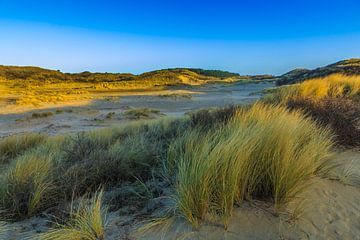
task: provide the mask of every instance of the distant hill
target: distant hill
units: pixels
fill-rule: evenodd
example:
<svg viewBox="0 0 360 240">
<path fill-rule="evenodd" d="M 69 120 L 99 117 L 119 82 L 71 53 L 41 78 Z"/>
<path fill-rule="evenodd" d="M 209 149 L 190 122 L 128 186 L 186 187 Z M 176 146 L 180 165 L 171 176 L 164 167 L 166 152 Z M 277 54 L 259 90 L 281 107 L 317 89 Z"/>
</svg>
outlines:
<svg viewBox="0 0 360 240">
<path fill-rule="evenodd" d="M 166 82 L 172 82 L 175 84 L 188 82 L 214 80 L 220 80 L 228 78 L 236 78 L 241 76 L 237 73 L 232 73 L 227 71 L 215 70 L 208 70 L 193 68 L 179 68 L 159 70 L 148 72 L 142 74 L 136 75 L 128 73 L 93 73 L 88 71 L 79 73 L 64 73 L 60 71 L 52 70 L 36 67 L 3 66 L 0 66 L 0 78 L 7 80 L 30 81 L 63 82 L 67 81 L 88 82 L 107 82 L 130 81 L 159 81 L 163 80 Z"/>
<path fill-rule="evenodd" d="M 338 73 L 349 75 L 360 75 L 360 59 L 356 58 L 352 59 L 345 60 L 332 64 L 328 65 L 324 67 L 317 68 L 313 70 L 303 69 L 296 69 L 278 77 L 277 85 L 281 85 L 290 84 L 301 82 L 305 80 L 315 78 L 327 76 L 331 74 Z"/>
</svg>

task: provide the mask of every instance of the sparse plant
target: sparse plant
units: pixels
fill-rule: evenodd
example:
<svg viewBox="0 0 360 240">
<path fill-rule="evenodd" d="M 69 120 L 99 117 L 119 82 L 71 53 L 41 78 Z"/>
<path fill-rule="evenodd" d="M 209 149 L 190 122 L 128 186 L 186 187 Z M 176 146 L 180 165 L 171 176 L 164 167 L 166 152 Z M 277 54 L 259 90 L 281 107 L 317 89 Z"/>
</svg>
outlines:
<svg viewBox="0 0 360 240">
<path fill-rule="evenodd" d="M 136 109 L 130 109 L 125 111 L 124 114 L 125 117 L 130 119 L 134 119 L 149 118 L 155 115 L 161 115 L 160 111 L 156 109 L 144 108 L 138 108 Z"/>
<path fill-rule="evenodd" d="M 46 118 L 50 116 L 53 116 L 53 113 L 51 112 L 34 112 L 33 114 L 32 112 L 31 118 L 35 118 L 33 119 L 40 118 Z"/>
</svg>

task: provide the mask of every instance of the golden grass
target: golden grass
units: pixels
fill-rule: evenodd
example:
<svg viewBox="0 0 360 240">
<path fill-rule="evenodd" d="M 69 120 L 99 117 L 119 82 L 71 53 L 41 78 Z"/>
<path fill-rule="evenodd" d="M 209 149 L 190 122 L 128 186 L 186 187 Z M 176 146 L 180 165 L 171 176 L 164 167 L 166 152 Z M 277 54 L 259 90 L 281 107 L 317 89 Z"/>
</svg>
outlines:
<svg viewBox="0 0 360 240">
<path fill-rule="evenodd" d="M 105 92 L 109 92 L 113 93 L 128 90 L 138 90 L 161 89 L 168 86 L 175 85 L 199 85 L 218 82 L 227 83 L 238 81 L 238 77 L 233 77 L 223 78 L 201 75 L 185 69 L 180 69 L 176 70 L 162 70 L 145 73 L 137 76 L 133 75 L 120 77 L 116 77 L 115 74 L 95 74 L 89 79 L 83 79 L 84 76 L 74 76 L 66 75 L 62 80 L 55 78 L 50 78 L 47 76 L 33 76 L 34 78 L 22 76 L 18 79 L 7 79 L 0 76 L 0 95 L 9 99 L 14 99 L 17 105 L 41 106 L 47 104 L 55 104 L 61 102 L 69 102 L 81 100 L 89 100 L 95 98 Z M 56 75 L 63 73 L 54 73 Z"/>
<path fill-rule="evenodd" d="M 106 219 L 106 214 L 107 210 L 103 205 L 102 200 L 103 192 L 102 191 L 95 193 L 90 202 L 85 199 L 81 199 L 79 205 L 75 211 L 70 214 L 70 218 L 66 224 L 57 224 L 56 228 L 49 231 L 41 235 L 40 239 L 49 240 L 69 240 L 67 239 L 76 240 L 105 240 L 105 229 L 107 224 Z"/>
<path fill-rule="evenodd" d="M 265 100 L 272 102 L 280 103 L 284 103 L 290 99 L 299 98 L 311 98 L 315 99 L 328 98 L 354 97 L 359 95 L 360 91 L 360 76 L 357 75 L 353 76 L 349 76 L 341 74 L 334 74 L 321 78 L 311 79 L 301 83 L 288 86 L 281 87 L 276 91 L 270 95 Z"/>
<path fill-rule="evenodd" d="M 235 203 L 240 204 L 242 200 L 251 198 L 270 199 L 273 203 L 277 211 L 301 192 L 311 177 L 325 169 L 332 144 L 332 137 L 328 130 L 320 128 L 311 121 L 305 118 L 298 112 L 287 112 L 284 108 L 267 106 L 257 104 L 248 110 L 240 110 L 229 123 L 221 126 L 216 131 L 191 131 L 173 142 L 169 151 L 169 161 L 177 163 L 177 182 L 175 186 L 176 196 L 176 207 L 182 216 L 189 221 L 196 227 L 209 214 L 220 215 L 224 220 L 225 228 Z"/>
</svg>

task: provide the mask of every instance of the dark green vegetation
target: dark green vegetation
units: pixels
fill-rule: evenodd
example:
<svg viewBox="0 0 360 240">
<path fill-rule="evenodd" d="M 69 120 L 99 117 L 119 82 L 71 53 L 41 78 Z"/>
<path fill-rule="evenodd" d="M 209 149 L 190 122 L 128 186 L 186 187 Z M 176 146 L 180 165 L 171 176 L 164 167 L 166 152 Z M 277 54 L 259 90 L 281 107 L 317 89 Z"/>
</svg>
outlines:
<svg viewBox="0 0 360 240">
<path fill-rule="evenodd" d="M 229 71 L 215 70 L 206 70 L 198 68 L 176 68 L 172 69 L 166 69 L 171 71 L 174 70 L 188 70 L 196 73 L 201 75 L 208 76 L 216 77 L 221 78 L 238 77 L 240 77 L 240 74 L 236 73 L 228 72 Z"/>
<path fill-rule="evenodd" d="M 287 103 L 287 107 L 290 109 L 297 109 L 301 110 L 320 124 L 324 126 L 330 126 L 334 131 L 336 135 L 336 142 L 343 146 L 349 147 L 353 147 L 360 146 L 360 132 L 359 128 L 360 110 L 360 103 L 352 99 L 342 99 L 326 98 L 318 100 L 307 98 L 299 98 L 295 99 L 290 99 Z"/>
<path fill-rule="evenodd" d="M 125 111 L 124 114 L 125 117 L 130 119 L 134 119 L 149 118 L 159 115 L 163 115 L 160 111 L 156 109 L 144 108 L 137 108 L 135 109 L 130 109 Z"/>
<path fill-rule="evenodd" d="M 297 83 L 310 79 L 314 78 L 325 77 L 329 75 L 339 73 L 337 74 L 350 75 L 360 75 L 360 59 L 352 59 L 345 60 L 332 64 L 328 65 L 324 67 L 317 68 L 313 70 L 303 69 L 296 69 L 289 72 L 283 75 L 279 76 L 277 81 L 277 85 L 281 85 Z"/>
<path fill-rule="evenodd" d="M 33 114 L 32 112 L 31 118 L 45 118 L 51 116 L 53 116 L 53 113 L 51 112 L 34 112 Z"/>
</svg>

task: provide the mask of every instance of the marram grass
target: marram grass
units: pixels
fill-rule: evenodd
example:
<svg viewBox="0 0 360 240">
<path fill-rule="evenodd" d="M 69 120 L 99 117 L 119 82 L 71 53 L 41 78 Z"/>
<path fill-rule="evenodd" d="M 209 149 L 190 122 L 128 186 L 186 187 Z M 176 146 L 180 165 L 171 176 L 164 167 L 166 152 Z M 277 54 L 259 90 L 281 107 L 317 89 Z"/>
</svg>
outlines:
<svg viewBox="0 0 360 240">
<path fill-rule="evenodd" d="M 287 86 L 280 87 L 270 95 L 266 96 L 264 100 L 268 102 L 281 103 L 287 102 L 288 100 L 296 98 L 311 98 L 313 99 L 330 98 L 357 97 L 360 93 L 360 76 L 357 75 L 353 76 L 349 76 L 337 73 L 325 77 L 310 79 L 301 83 Z"/>
<path fill-rule="evenodd" d="M 247 110 L 239 110 L 229 123 L 223 125 L 212 131 L 189 131 L 172 143 L 169 150 L 169 161 L 178 163 L 176 172 L 177 178 L 175 189 L 176 210 L 196 227 L 209 213 L 221 216 L 226 227 L 235 204 L 240 204 L 245 199 L 257 198 L 272 201 L 277 212 L 305 188 L 309 179 L 325 170 L 332 145 L 332 137 L 329 131 L 320 127 L 297 112 L 288 112 L 283 107 L 268 106 L 257 104 Z"/>
<path fill-rule="evenodd" d="M 56 228 L 49 231 L 41 235 L 39 239 L 48 240 L 105 240 L 106 216 L 106 208 L 103 206 L 102 201 L 103 192 L 102 191 L 95 193 L 90 202 L 85 199 L 81 200 L 76 210 L 71 214 L 70 218 L 67 223 L 63 224 L 57 224 Z"/>
</svg>

